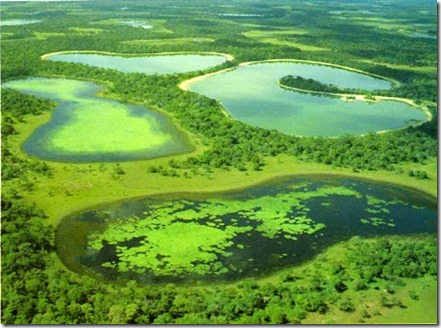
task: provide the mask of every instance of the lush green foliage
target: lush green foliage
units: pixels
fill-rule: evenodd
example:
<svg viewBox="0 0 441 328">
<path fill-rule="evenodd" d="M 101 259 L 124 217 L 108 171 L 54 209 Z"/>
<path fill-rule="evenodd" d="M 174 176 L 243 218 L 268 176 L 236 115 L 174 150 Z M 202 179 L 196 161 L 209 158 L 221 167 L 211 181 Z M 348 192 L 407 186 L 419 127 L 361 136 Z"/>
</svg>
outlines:
<svg viewBox="0 0 441 328">
<path fill-rule="evenodd" d="M 208 0 L 191 0 L 182 2 L 122 1 L 2 2 L 2 20 L 29 17 L 41 23 L 1 27 L 1 81 L 31 76 L 63 77 L 109 83 L 108 95 L 164 110 L 205 147 L 203 152 L 184 161 L 171 160 L 167 168 L 150 168 L 164 174 L 187 172 L 191 169 L 231 168 L 259 170 L 265 163 L 265 157 L 289 153 L 304 160 L 361 170 L 402 170 L 400 166 L 406 162 L 423 163 L 437 154 L 437 112 L 436 39 L 411 37 L 405 34 L 416 32 L 436 35 L 436 9 L 433 1 L 357 1 L 355 7 L 346 1 L 295 2 L 282 0 L 277 6 L 267 3 L 245 0 L 235 7 L 226 7 Z M 358 311 L 355 300 L 346 295 L 355 291 L 372 292 L 387 307 L 404 305 L 393 298 L 389 284 L 400 286 L 400 277 L 420 277 L 425 274 L 436 275 L 436 240 L 430 237 L 419 239 L 390 238 L 372 242 L 352 240 L 340 261 L 336 259 L 320 261 L 302 271 L 291 269 L 281 282 L 264 284 L 249 279 L 235 286 L 192 287 L 180 286 L 141 286 L 134 282 L 120 285 L 107 284 L 66 270 L 55 253 L 53 243 L 53 228 L 47 225 L 44 213 L 22 195 L 38 183 L 38 175 L 52 175 L 45 161 L 30 159 L 12 147 L 17 125 L 55 107 L 55 103 L 14 91 L 2 89 L 2 281 L 2 323 L 9 324 L 184 323 L 298 323 L 311 312 L 325 312 L 335 305 L 343 311 Z M 78 64 L 44 61 L 39 57 L 47 53 L 68 50 L 93 50 L 123 53 L 154 53 L 170 51 L 213 51 L 233 54 L 236 61 L 223 64 L 223 69 L 241 62 L 277 58 L 295 58 L 339 64 L 398 80 L 401 84 L 393 94 L 430 104 L 433 120 L 424 125 L 390 133 L 336 138 L 298 138 L 247 126 L 225 117 L 219 104 L 205 97 L 181 90 L 176 86 L 184 80 L 206 72 L 164 76 L 129 74 Z M 255 31 L 290 32 L 271 35 L 277 42 L 247 37 L 246 32 Z M 119 23 L 120 19 L 142 19 L 153 25 L 152 29 L 136 28 Z M 219 13 L 251 13 L 259 16 L 218 16 Z M 425 171 L 408 172 L 417 177 L 425 177 Z M 115 174 L 123 176 L 124 170 L 116 165 Z M 409 298 L 417 299 L 420 292 L 414 292 Z M 357 10 L 367 10 L 370 17 Z M 373 313 L 363 313 L 365 320 Z"/>
<path fill-rule="evenodd" d="M 354 89 L 343 89 L 333 85 L 320 82 L 313 79 L 309 79 L 298 76 L 287 75 L 279 80 L 279 83 L 283 86 L 285 86 L 300 89 L 307 91 L 313 91 L 318 92 L 347 94 L 350 93 L 357 94 L 361 94 L 365 93 L 365 91 Z"/>
<path fill-rule="evenodd" d="M 37 14 L 42 23 L 8 27 L 12 34 L 5 42 L 2 51 L 2 79 L 25 75 L 45 74 L 114 82 L 112 93 L 124 100 L 138 101 L 144 104 L 162 108 L 180 121 L 182 125 L 209 146 L 204 154 L 179 165 L 189 168 L 202 167 L 235 167 L 241 170 L 258 169 L 264 164 L 264 156 L 288 153 L 305 159 L 339 166 L 373 170 L 381 169 L 401 171 L 400 164 L 408 161 L 422 163 L 436 154 L 436 133 L 429 135 L 424 127 L 365 137 L 345 137 L 333 140 L 289 137 L 276 132 L 253 128 L 224 117 L 217 103 L 204 97 L 179 90 L 176 86 L 182 80 L 200 73 L 149 77 L 138 74 L 125 74 L 84 65 L 39 60 L 38 56 L 54 51 L 73 50 L 95 50 L 126 53 L 149 53 L 169 51 L 214 51 L 235 55 L 236 61 L 222 65 L 227 67 L 242 61 L 278 58 L 292 58 L 322 61 L 349 66 L 398 80 L 402 84 L 393 91 L 394 95 L 424 101 L 436 101 L 436 71 L 417 70 L 424 65 L 436 67 L 436 43 L 433 39 L 415 38 L 402 35 L 398 27 L 395 35 L 382 27 L 389 21 L 393 29 L 398 20 L 416 23 L 415 18 L 408 13 L 411 3 L 402 4 L 398 9 L 388 6 L 377 9 L 370 4 L 365 5 L 366 9 L 381 18 L 368 25 L 359 22 L 359 13 L 348 14 L 342 9 L 342 14 L 328 15 L 330 10 L 345 8 L 344 4 L 329 4 L 324 2 L 305 11 L 302 4 L 292 4 L 284 9 L 257 5 L 252 2 L 243 3 L 239 12 L 252 12 L 263 16 L 243 18 L 221 16 L 201 19 L 191 14 L 192 10 L 201 7 L 200 2 L 189 2 L 186 6 L 166 14 L 173 19 L 157 21 L 158 17 L 165 18 L 160 3 L 149 2 L 148 8 L 158 29 L 135 28 L 121 24 L 116 20 L 104 20 L 113 17 L 107 12 L 119 7 L 113 3 L 100 8 L 92 4 L 81 4 L 80 8 L 93 11 L 87 18 L 54 10 Z M 293 32 L 297 43 L 331 49 L 327 51 L 303 51 L 298 48 L 256 41 L 241 34 L 257 27 L 245 24 L 259 24 L 259 31 Z M 127 43 L 126 41 L 176 38 L 188 36 L 210 38 L 215 42 L 177 44 Z M 102 32 L 77 35 L 71 27 L 97 28 Z M 33 38 L 35 33 L 63 33 L 62 37 L 50 36 L 43 42 Z M 394 68 L 396 63 L 415 66 L 414 70 Z M 145 11 L 145 5 L 131 3 L 131 10 Z M 433 16 L 420 16 L 419 23 L 428 23 Z M 436 127 L 436 114 L 431 122 L 425 125 Z M 128 11 L 120 17 L 130 19 L 132 14 Z M 221 13 L 229 10 L 219 7 L 217 11 Z M 66 9 L 69 13 L 75 10 L 68 5 Z M 279 33 L 278 38 L 284 38 L 287 34 Z M 301 27 L 292 23 L 302 21 Z M 169 174 L 168 169 L 159 171 Z M 420 6 L 414 10 L 424 10 Z M 411 29 L 403 25 L 406 31 Z"/>
<path fill-rule="evenodd" d="M 10 324 L 23 324 L 30 323 L 47 324 L 140 323 L 144 324 L 153 323 L 274 323 L 298 323 L 312 312 L 326 313 L 333 305 L 344 311 L 355 311 L 355 306 L 349 294 L 355 291 L 371 291 L 385 308 L 397 306 L 405 307 L 408 300 L 393 298 L 392 294 L 403 286 L 400 277 L 420 277 L 427 274 L 437 276 L 437 244 L 435 238 L 425 237 L 418 240 L 388 237 L 366 242 L 356 237 L 347 243 L 341 259 L 321 259 L 303 269 L 291 269 L 284 274 L 282 281 L 276 284 L 268 283 L 257 283 L 252 279 L 245 280 L 236 286 L 187 287 L 170 284 L 165 286 L 142 286 L 132 281 L 123 286 L 104 283 L 67 271 L 58 264 L 52 245 L 52 229 L 44 223 L 44 214 L 32 204 L 2 195 L 2 322 Z M 414 291 L 412 299 L 419 297 Z M 380 289 L 388 289 L 387 295 Z"/>
</svg>

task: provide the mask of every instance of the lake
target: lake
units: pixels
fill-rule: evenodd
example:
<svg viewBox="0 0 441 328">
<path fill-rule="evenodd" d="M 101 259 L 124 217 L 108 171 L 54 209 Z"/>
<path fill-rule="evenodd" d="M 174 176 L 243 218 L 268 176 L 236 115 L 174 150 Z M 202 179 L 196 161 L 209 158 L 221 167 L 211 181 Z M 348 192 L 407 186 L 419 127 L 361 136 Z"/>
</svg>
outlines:
<svg viewBox="0 0 441 328">
<path fill-rule="evenodd" d="M 125 104 L 114 100 L 95 96 L 104 87 L 93 83 L 67 79 L 45 78 L 30 78 L 3 83 L 2 87 L 10 88 L 39 97 L 53 100 L 59 103 L 49 122 L 37 128 L 23 145 L 23 150 L 30 155 L 41 159 L 68 162 L 105 162 L 144 159 L 191 151 L 192 147 L 184 133 L 178 130 L 172 121 L 166 115 L 148 109 L 144 107 Z"/>
<path fill-rule="evenodd" d="M 383 100 L 378 102 L 352 101 L 345 101 L 339 98 L 298 92 L 281 88 L 277 83 L 281 78 L 287 75 L 292 75 L 315 80 L 342 88 L 355 88 L 371 91 L 389 89 L 393 85 L 389 81 L 342 69 L 328 66 L 289 62 L 268 62 L 248 65 L 242 65 L 235 69 L 216 74 L 190 84 L 190 90 L 220 101 L 229 114 L 234 118 L 246 124 L 267 129 L 274 129 L 289 135 L 314 136 L 339 136 L 347 134 L 361 134 L 402 128 L 426 120 L 426 116 L 424 112 L 399 101 Z"/>
<path fill-rule="evenodd" d="M 413 190 L 388 184 L 340 176 L 318 175 L 306 175 L 281 178 L 240 190 L 218 193 L 177 193 L 126 200 L 82 211 L 65 217 L 57 227 L 56 236 L 56 248 L 63 262 L 72 270 L 111 280 L 122 279 L 135 279 L 143 283 L 193 282 L 198 281 L 212 282 L 234 280 L 252 276 L 263 276 L 288 266 L 297 265 L 311 259 L 331 245 L 355 236 L 372 237 L 383 235 L 407 235 L 437 232 L 437 207 L 435 199 Z"/>
<path fill-rule="evenodd" d="M 62 54 L 54 54 L 47 57 L 49 60 L 83 64 L 104 68 L 114 69 L 126 73 L 142 73 L 150 75 L 157 74 L 168 74 L 183 73 L 207 69 L 222 64 L 227 60 L 226 56 L 220 55 L 183 54 L 169 55 L 136 56 L 125 56 L 84 53 L 64 53 Z"/>
</svg>

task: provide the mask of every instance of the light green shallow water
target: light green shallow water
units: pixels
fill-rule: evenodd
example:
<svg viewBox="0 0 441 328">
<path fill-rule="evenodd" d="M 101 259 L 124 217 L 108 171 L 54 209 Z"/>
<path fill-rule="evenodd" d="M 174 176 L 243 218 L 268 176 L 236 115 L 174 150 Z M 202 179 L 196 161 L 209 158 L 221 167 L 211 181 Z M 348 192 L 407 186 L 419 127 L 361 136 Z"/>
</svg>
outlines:
<svg viewBox="0 0 441 328">
<path fill-rule="evenodd" d="M 192 149 L 186 138 L 164 115 L 139 106 L 133 106 L 94 96 L 102 87 L 92 83 L 65 79 L 45 78 L 32 78 L 7 82 L 3 86 L 41 97 L 48 98 L 59 102 L 59 106 L 55 109 L 51 121 L 37 129 L 25 143 L 23 147 L 26 152 L 37 157 L 51 160 L 80 162 L 129 160 L 156 157 L 176 153 L 186 152 Z"/>
<path fill-rule="evenodd" d="M 287 75 L 291 75 L 314 79 L 327 84 L 333 84 L 341 88 L 352 88 L 363 89 L 371 91 L 377 89 L 387 89 L 391 87 L 391 82 L 349 71 L 325 66 L 288 62 L 264 63 L 242 66 L 234 70 L 221 73 L 191 84 L 190 90 L 221 101 L 226 110 L 235 118 L 240 121 L 251 125 L 268 129 L 275 129 L 288 135 L 317 136 L 338 136 L 348 134 L 361 134 L 401 128 L 414 123 L 423 121 L 427 118 L 424 113 L 402 102 L 394 101 L 381 101 L 374 103 L 369 103 L 362 101 L 354 101 L 348 102 L 340 99 L 285 90 L 276 85 L 280 78 Z"/>
</svg>

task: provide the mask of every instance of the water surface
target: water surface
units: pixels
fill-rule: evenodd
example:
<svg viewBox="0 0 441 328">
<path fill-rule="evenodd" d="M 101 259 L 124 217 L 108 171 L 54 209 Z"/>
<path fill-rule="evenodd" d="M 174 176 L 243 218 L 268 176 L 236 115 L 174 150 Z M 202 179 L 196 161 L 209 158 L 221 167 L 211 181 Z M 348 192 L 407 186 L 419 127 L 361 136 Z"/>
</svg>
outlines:
<svg viewBox="0 0 441 328">
<path fill-rule="evenodd" d="M 0 22 L 0 26 L 12 26 L 21 25 L 32 24 L 41 22 L 41 20 L 37 20 L 21 19 L 11 19 L 9 20 L 1 20 Z"/>
<path fill-rule="evenodd" d="M 49 60 L 76 63 L 85 64 L 98 67 L 114 69 L 126 73 L 142 73 L 151 75 L 154 74 L 171 74 L 188 72 L 202 70 L 219 65 L 226 61 L 226 57 L 221 55 L 203 55 L 193 54 L 171 55 L 143 56 L 134 57 L 111 55 L 95 54 L 74 53 L 70 54 L 60 54 L 47 56 Z"/>
<path fill-rule="evenodd" d="M 99 98 L 95 95 L 104 87 L 93 83 L 66 79 L 46 78 L 31 78 L 6 82 L 3 87 L 10 88 L 39 97 L 51 99 L 58 102 L 58 106 L 54 111 L 50 121 L 36 129 L 23 145 L 24 152 L 42 159 L 69 162 L 101 162 L 143 159 L 185 152 L 192 149 L 185 135 L 177 129 L 170 119 L 158 112 L 149 110 L 144 107 L 125 104 L 117 101 L 104 98 Z"/>
<path fill-rule="evenodd" d="M 391 82 L 355 72 L 328 66 L 288 62 L 264 63 L 242 66 L 236 69 L 218 74 L 196 82 L 190 86 L 190 90 L 221 101 L 226 110 L 237 120 L 255 126 L 267 129 L 275 129 L 288 135 L 317 136 L 338 136 L 348 134 L 361 134 L 401 128 L 415 123 L 424 121 L 426 117 L 424 113 L 402 102 L 394 101 L 381 101 L 373 103 L 362 101 L 344 101 L 339 98 L 296 92 L 279 87 L 277 83 L 283 76 L 290 75 L 299 76 L 344 88 L 352 88 L 370 91 L 387 89 L 391 88 Z"/>
<path fill-rule="evenodd" d="M 153 196 L 114 203 L 70 215 L 62 220 L 56 231 L 56 247 L 64 263 L 73 270 L 94 275 L 98 273 L 107 279 L 134 279 L 146 283 L 159 283 L 193 281 L 201 280 L 210 282 L 264 275 L 287 266 L 295 265 L 311 259 L 331 245 L 355 236 L 372 237 L 383 235 L 409 235 L 421 233 L 437 233 L 437 209 L 435 199 L 411 190 L 391 185 L 344 177 L 318 175 L 314 176 L 302 176 L 280 179 L 239 191 L 203 194 L 181 193 Z"/>
</svg>

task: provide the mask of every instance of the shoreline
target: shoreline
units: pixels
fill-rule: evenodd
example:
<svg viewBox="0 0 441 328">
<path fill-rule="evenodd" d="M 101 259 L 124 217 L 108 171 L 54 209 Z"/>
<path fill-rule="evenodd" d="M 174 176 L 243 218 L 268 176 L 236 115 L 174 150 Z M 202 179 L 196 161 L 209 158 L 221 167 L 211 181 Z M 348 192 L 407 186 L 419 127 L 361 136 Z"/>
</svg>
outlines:
<svg viewBox="0 0 441 328">
<path fill-rule="evenodd" d="M 322 95 L 326 95 L 338 97 L 342 100 L 348 102 L 355 101 L 359 101 L 370 102 L 375 103 L 384 100 L 388 100 L 406 103 L 407 104 L 419 110 L 423 111 L 427 118 L 426 120 L 422 122 L 411 126 L 417 126 L 427 122 L 431 120 L 433 116 L 426 106 L 421 106 L 416 104 L 413 100 L 406 98 L 395 97 L 387 96 L 378 96 L 372 95 L 373 99 L 366 99 L 366 95 L 356 94 L 345 94 L 316 91 L 309 90 L 292 87 L 281 84 L 278 80 L 277 85 L 283 89 L 296 91 L 304 93 L 310 93 Z M 391 130 L 378 131 L 380 132 L 391 131 Z"/>
<path fill-rule="evenodd" d="M 233 61 L 235 57 L 230 54 L 221 53 L 215 52 L 189 52 L 185 51 L 179 52 L 171 52 L 149 53 L 119 53 L 102 51 L 92 50 L 67 50 L 63 51 L 53 52 L 46 54 L 40 56 L 40 59 L 44 60 L 48 60 L 51 56 L 67 54 L 98 54 L 115 56 L 134 57 L 142 57 L 140 56 L 152 57 L 164 55 L 185 55 L 185 54 L 189 55 L 193 54 L 206 55 L 219 55 L 225 57 L 227 61 Z"/>
<path fill-rule="evenodd" d="M 188 189 L 150 193 L 140 196 L 136 196 L 102 202 L 72 211 L 68 214 L 61 217 L 57 225 L 61 222 L 64 217 L 80 213 L 84 211 L 91 210 L 113 204 L 122 203 L 127 201 L 138 200 L 148 197 L 159 197 L 159 198 L 184 194 L 191 194 L 199 196 L 203 195 L 209 197 L 220 193 L 233 192 L 240 192 L 252 188 L 271 184 L 281 182 L 292 179 L 311 176 L 328 178 L 326 177 L 340 179 L 349 178 L 377 184 L 384 184 L 413 191 L 419 193 L 423 196 L 431 199 L 435 204 L 437 201 L 437 194 L 432 194 L 429 192 L 420 188 L 399 182 L 393 182 L 373 177 L 359 176 L 364 174 L 360 173 L 351 174 L 343 172 L 303 172 L 301 173 L 290 173 L 274 174 L 241 186 L 232 188 L 208 189 L 210 190 L 200 189 L 192 190 Z"/>
<path fill-rule="evenodd" d="M 240 67 L 264 63 L 292 62 L 295 63 L 305 63 L 315 65 L 328 66 L 342 69 L 377 78 L 388 81 L 398 86 L 402 84 L 400 82 L 390 78 L 375 74 L 372 74 L 364 71 L 349 67 L 335 64 L 317 61 L 304 60 L 296 59 L 267 59 L 269 60 L 252 61 L 239 63 L 237 66 L 222 70 L 211 73 L 205 74 L 182 82 L 178 85 L 183 91 L 188 91 L 189 86 L 194 83 L 217 74 L 223 73 L 227 71 L 236 69 Z"/>
</svg>

